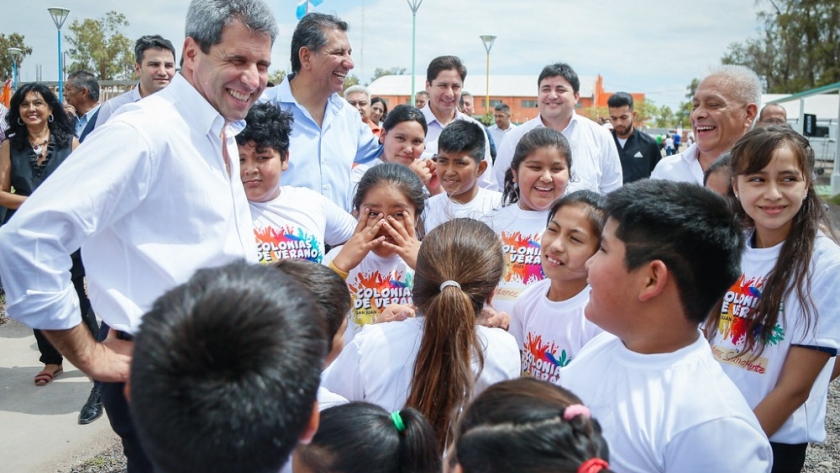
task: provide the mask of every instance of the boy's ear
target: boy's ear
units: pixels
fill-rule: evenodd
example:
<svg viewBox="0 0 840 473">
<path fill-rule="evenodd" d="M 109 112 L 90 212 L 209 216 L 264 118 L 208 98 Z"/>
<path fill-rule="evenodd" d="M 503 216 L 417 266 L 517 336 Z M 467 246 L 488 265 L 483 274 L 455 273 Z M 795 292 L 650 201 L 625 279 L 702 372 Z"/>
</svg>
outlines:
<svg viewBox="0 0 840 473">
<path fill-rule="evenodd" d="M 642 302 L 646 302 L 660 295 L 664 291 L 671 274 L 664 262 L 660 260 L 653 260 L 637 270 L 643 272 L 639 275 L 642 280 L 642 287 L 640 288 L 639 299 Z"/>
<path fill-rule="evenodd" d="M 478 171 L 477 175 L 480 176 L 486 171 L 488 165 L 487 161 L 482 159 L 478 165 Z"/>
<path fill-rule="evenodd" d="M 312 412 L 308 424 L 303 432 L 300 437 L 299 443 L 305 445 L 309 444 L 316 433 L 318 429 L 320 420 L 320 416 L 319 405 L 316 399 L 313 405 Z"/>
</svg>

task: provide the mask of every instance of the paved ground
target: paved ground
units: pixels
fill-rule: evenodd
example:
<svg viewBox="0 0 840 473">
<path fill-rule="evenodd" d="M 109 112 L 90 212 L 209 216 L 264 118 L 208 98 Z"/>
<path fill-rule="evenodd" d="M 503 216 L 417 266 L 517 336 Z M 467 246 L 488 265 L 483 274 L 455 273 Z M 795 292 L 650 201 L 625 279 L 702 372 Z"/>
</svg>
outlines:
<svg viewBox="0 0 840 473">
<path fill-rule="evenodd" d="M 117 436 L 112 432 L 105 415 L 91 424 L 83 426 L 77 424 L 78 411 L 89 396 L 91 384 L 84 374 L 65 361 L 63 373 L 51 384 L 41 387 L 35 385 L 32 378 L 44 367 L 38 360 L 39 354 L 32 330 L 12 320 L 0 326 L 0 473 L 20 473 L 69 472 L 72 467 L 101 452 L 117 442 Z"/>
</svg>

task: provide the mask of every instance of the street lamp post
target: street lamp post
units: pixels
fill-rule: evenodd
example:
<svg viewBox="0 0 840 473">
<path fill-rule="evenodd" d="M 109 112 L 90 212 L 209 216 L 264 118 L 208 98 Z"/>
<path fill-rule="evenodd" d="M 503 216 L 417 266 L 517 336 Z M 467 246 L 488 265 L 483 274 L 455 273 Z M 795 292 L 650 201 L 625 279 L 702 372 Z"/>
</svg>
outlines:
<svg viewBox="0 0 840 473">
<path fill-rule="evenodd" d="M 481 35 L 480 38 L 482 41 L 486 50 L 486 86 L 485 109 L 485 121 L 489 123 L 490 118 L 491 114 L 490 110 L 489 93 L 489 75 L 490 55 L 490 51 L 497 37 L 493 35 Z"/>
<path fill-rule="evenodd" d="M 8 51 L 12 58 L 13 66 L 13 89 L 16 93 L 18 86 L 18 63 L 19 59 L 22 55 L 22 49 L 14 47 L 9 47 Z"/>
<path fill-rule="evenodd" d="M 70 11 L 69 9 L 61 7 L 50 7 L 48 10 L 54 22 L 57 29 L 58 59 L 58 92 L 59 100 L 62 100 L 63 94 L 63 70 L 61 44 L 61 29 Z"/>
<path fill-rule="evenodd" d="M 415 59 L 416 37 L 416 14 L 423 1 L 424 0 L 407 0 L 407 2 L 412 11 L 413 16 L 412 27 L 412 56 L 411 79 L 411 89 L 409 97 L 409 104 L 416 105 L 415 98 Z"/>
</svg>

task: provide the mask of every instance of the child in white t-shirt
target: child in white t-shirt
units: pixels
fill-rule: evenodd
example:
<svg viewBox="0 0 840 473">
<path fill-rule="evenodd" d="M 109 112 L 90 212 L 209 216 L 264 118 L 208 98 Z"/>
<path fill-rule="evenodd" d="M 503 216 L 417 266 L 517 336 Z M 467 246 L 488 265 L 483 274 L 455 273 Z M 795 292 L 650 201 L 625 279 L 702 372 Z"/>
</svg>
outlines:
<svg viewBox="0 0 840 473">
<path fill-rule="evenodd" d="M 584 315 L 606 332 L 592 339 L 560 373 L 560 384 L 578 395 L 598 418 L 610 447 L 611 469 L 623 472 L 769 472 L 773 459 L 770 445 L 748 403 L 714 358 L 698 326 L 740 273 L 739 263 L 743 237 L 724 199 L 714 193 L 695 184 L 658 180 L 641 180 L 626 185 L 606 195 L 606 219 L 599 250 L 586 264 L 591 296 Z"/>
<path fill-rule="evenodd" d="M 736 143 L 730 154 L 736 211 L 748 226 L 746 247 L 742 255 L 742 276 L 733 284 L 709 319 L 706 328 L 715 357 L 744 395 L 771 441 L 775 457 L 774 471 L 800 471 L 803 467 L 808 443 L 825 441 L 824 423 L 829 380 L 834 363 L 830 361 L 840 347 L 840 247 L 820 230 L 830 231 L 831 225 L 823 209 L 823 203 L 814 190 L 813 153 L 807 139 L 787 127 L 771 127 L 753 130 Z"/>
<path fill-rule="evenodd" d="M 331 249 L 324 262 L 346 279 L 353 301 L 353 308 L 345 335 L 346 342 L 351 341 L 362 327 L 375 321 L 380 312 L 392 304 L 411 305 L 412 299 L 413 275 L 420 243 L 415 228 L 422 228 L 422 215 L 425 204 L 422 184 L 415 174 L 402 164 L 386 163 L 369 168 L 359 183 L 353 202 L 353 207 L 358 216 L 358 224 L 353 235 L 345 245 Z"/>
<path fill-rule="evenodd" d="M 240 157 L 240 175 L 250 206 L 260 263 L 267 264 L 288 258 L 295 259 L 306 259 L 320 264 L 324 255 L 324 244 L 337 245 L 347 241 L 353 233 L 356 224 L 355 219 L 341 207 L 320 194 L 309 189 L 289 186 L 280 187 L 280 180 L 289 163 L 289 139 L 293 118 L 290 112 L 283 111 L 267 103 L 260 103 L 251 108 L 246 118 L 246 128 L 236 136 Z"/>
<path fill-rule="evenodd" d="M 587 342 L 603 331 L 585 318 L 584 309 L 589 300 L 589 289 L 585 263 L 599 248 L 604 221 L 603 197 L 596 192 L 581 190 L 565 196 L 555 202 L 549 212 L 548 223 L 540 243 L 541 251 L 541 263 L 546 279 L 530 285 L 515 301 L 509 331 L 516 339 L 522 355 L 522 371 L 541 380 L 557 383 L 559 370 L 570 362 Z"/>
<path fill-rule="evenodd" d="M 510 169 L 506 172 L 503 196 L 504 207 L 486 214 L 483 219 L 500 237 L 505 255 L 506 272 L 494 295 L 493 308 L 499 312 L 511 313 L 516 299 L 527 286 L 544 278 L 541 265 L 539 240 L 545 228 L 549 209 L 554 201 L 565 193 L 570 176 L 572 162 L 571 149 L 567 140 L 561 133 L 549 128 L 537 128 L 526 133 L 516 146 Z"/>
<path fill-rule="evenodd" d="M 485 133 L 479 124 L 459 120 L 453 122 L 442 131 L 438 139 L 438 152 L 434 159 L 436 175 L 445 193 L 434 196 L 429 199 L 424 220 L 427 233 L 437 226 L 453 218 L 470 218 L 479 219 L 485 214 L 501 206 L 501 193 L 483 188 L 478 185 L 479 178 L 486 170 L 488 162 L 484 160 L 485 150 Z"/>
<path fill-rule="evenodd" d="M 477 325 L 477 318 L 501 277 L 504 266 L 501 246 L 494 232 L 483 223 L 470 219 L 455 219 L 438 226 L 424 238 L 418 254 L 413 295 L 419 316 L 401 321 L 370 325 L 360 332 L 324 374 L 323 385 L 352 401 L 365 400 L 392 411 L 407 406 L 417 409 L 428 419 L 435 432 L 440 451 L 451 435 L 459 413 L 472 397 L 494 383 L 520 376 L 519 354 L 513 336 L 501 329 Z"/>
</svg>

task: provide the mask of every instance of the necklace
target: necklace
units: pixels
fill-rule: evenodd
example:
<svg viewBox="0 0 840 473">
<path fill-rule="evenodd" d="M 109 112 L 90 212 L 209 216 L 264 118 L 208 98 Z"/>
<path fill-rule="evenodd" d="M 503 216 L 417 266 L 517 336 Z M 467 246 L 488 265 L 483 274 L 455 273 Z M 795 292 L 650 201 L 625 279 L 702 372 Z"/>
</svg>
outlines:
<svg viewBox="0 0 840 473">
<path fill-rule="evenodd" d="M 46 145 L 49 141 L 49 137 L 42 142 L 40 143 L 32 143 L 30 140 L 30 144 L 33 150 L 37 157 L 40 157 L 43 153 L 44 149 L 44 145 Z"/>
</svg>

